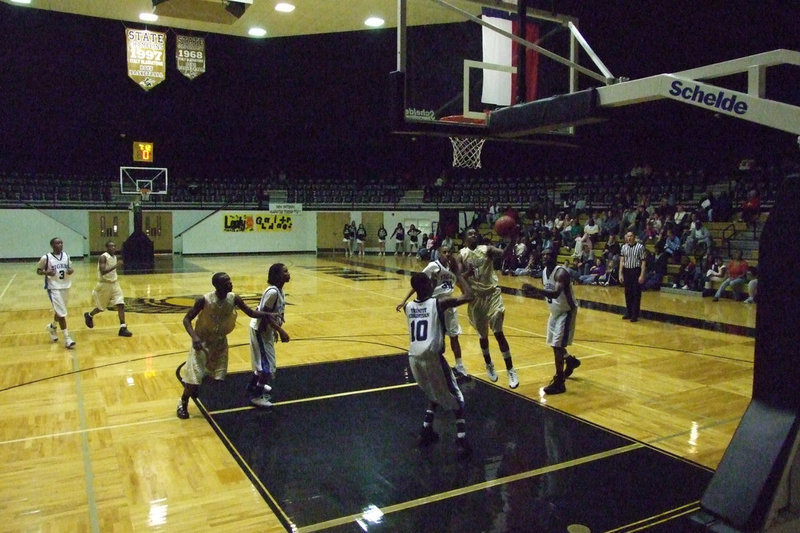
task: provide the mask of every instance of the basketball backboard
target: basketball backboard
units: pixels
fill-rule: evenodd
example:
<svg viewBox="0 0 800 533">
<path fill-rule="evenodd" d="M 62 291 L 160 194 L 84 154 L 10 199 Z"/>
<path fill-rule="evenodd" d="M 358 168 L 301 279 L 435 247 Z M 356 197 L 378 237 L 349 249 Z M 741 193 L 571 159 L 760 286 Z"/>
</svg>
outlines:
<svg viewBox="0 0 800 533">
<path fill-rule="evenodd" d="M 397 70 L 391 74 L 396 105 L 394 118 L 397 132 L 415 135 L 475 136 L 507 140 L 530 141 L 544 133 L 570 134 L 581 120 L 566 120 L 560 116 L 549 125 L 532 127 L 512 121 L 513 125 L 498 134 L 492 130 L 491 113 L 504 108 L 515 108 L 528 102 L 539 101 L 579 92 L 579 75 L 594 79 L 583 88 L 613 83 L 614 79 L 580 34 L 577 19 L 567 15 L 526 8 L 523 18 L 515 1 L 417 0 L 401 1 L 398 34 Z M 454 22 L 432 25 L 414 25 L 420 5 L 431 3 L 454 16 Z M 471 120 L 453 120 L 453 117 L 465 117 Z"/>
<path fill-rule="evenodd" d="M 144 198 L 150 195 L 166 195 L 168 191 L 168 169 L 159 167 L 132 167 L 122 166 L 120 169 L 120 194 L 140 195 Z"/>
</svg>

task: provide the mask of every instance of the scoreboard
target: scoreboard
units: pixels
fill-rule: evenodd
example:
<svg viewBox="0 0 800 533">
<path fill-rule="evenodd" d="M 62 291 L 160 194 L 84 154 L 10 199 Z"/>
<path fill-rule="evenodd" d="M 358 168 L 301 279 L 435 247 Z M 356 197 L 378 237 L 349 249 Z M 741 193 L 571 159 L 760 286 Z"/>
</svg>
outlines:
<svg viewBox="0 0 800 533">
<path fill-rule="evenodd" d="M 154 147 L 152 142 L 133 141 L 133 162 L 144 162 L 151 163 L 154 161 L 153 152 Z"/>
</svg>

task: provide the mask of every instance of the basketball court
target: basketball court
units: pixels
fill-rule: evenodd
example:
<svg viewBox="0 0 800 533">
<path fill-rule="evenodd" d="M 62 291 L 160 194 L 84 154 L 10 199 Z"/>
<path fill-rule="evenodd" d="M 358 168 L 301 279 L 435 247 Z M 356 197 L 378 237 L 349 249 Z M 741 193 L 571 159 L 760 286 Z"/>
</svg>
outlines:
<svg viewBox="0 0 800 533">
<path fill-rule="evenodd" d="M 0 300 L 3 307 L 3 446 L 8 457 L 0 476 L 18 489 L 6 505 L 10 528 L 58 522 L 72 530 L 88 529 L 87 516 L 104 530 L 114 524 L 181 524 L 181 528 L 286 531 L 364 531 L 413 531 L 426 524 L 465 528 L 477 523 L 492 531 L 520 531 L 519 524 L 534 524 L 543 531 L 563 531 L 568 524 L 594 531 L 681 530 L 688 515 L 699 509 L 699 500 L 748 403 L 752 380 L 755 308 L 731 302 L 713 303 L 669 294 L 645 293 L 642 320 L 635 325 L 620 320 L 622 289 L 578 286 L 581 308 L 573 352 L 583 361 L 561 396 L 545 397 L 539 392 L 552 376 L 552 350 L 543 343 L 547 305 L 520 290 L 523 279 L 502 277 L 507 314 L 506 330 L 522 385 L 511 392 L 504 371 L 495 385 L 485 377 L 476 336 L 462 315 L 462 349 L 471 380 L 464 384 L 468 434 L 475 451 L 470 462 L 458 462 L 454 455 L 452 418 L 440 413 L 436 423 L 442 440 L 425 451 L 414 446 L 426 402 L 407 372 L 405 319 L 393 309 L 407 291 L 410 272 L 421 268 L 416 258 L 384 256 L 346 262 L 343 257 L 307 255 L 186 257 L 179 261 L 158 261 L 156 272 L 121 274 L 131 339 L 117 338 L 114 313 L 97 314 L 92 331 L 82 326 L 80 312 L 89 307 L 94 262 L 77 262 L 68 318 L 76 350 L 51 343 L 43 329 L 50 313 L 47 300 L 26 264 L 0 263 L 7 284 Z M 278 369 L 272 411 L 253 410 L 243 392 L 249 372 L 248 318 L 240 315 L 230 341 L 230 376 L 222 386 L 201 388 L 199 403 L 190 402 L 190 420 L 177 420 L 174 407 L 182 390 L 174 371 L 185 361 L 189 340 L 180 321 L 196 295 L 209 291 L 212 272 L 229 271 L 237 293 L 254 306 L 265 285 L 267 265 L 279 260 L 288 264 L 293 278 L 286 288 L 288 344 L 278 344 Z M 41 492 L 41 483 L 60 485 L 63 499 Z"/>
</svg>

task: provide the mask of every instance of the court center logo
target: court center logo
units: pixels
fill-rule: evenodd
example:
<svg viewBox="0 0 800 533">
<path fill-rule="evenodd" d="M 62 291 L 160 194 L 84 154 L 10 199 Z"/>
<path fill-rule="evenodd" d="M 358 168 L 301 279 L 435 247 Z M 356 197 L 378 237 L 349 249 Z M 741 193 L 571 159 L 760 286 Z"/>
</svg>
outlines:
<svg viewBox="0 0 800 533">
<path fill-rule="evenodd" d="M 126 311 L 131 312 L 151 314 L 171 313 L 180 314 L 186 313 L 194 304 L 195 300 L 202 295 L 185 295 L 183 296 L 173 296 L 162 299 L 148 298 L 125 298 L 125 303 Z M 256 308 L 260 301 L 261 295 L 257 294 L 240 294 L 240 296 L 249 307 Z"/>
</svg>

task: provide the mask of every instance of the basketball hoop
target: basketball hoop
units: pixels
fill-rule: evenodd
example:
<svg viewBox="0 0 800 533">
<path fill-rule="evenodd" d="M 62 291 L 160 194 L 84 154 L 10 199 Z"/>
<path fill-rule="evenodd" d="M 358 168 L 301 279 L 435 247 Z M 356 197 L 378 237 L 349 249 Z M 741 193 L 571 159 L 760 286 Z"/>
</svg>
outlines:
<svg viewBox="0 0 800 533">
<path fill-rule="evenodd" d="M 481 168 L 481 152 L 486 139 L 482 137 L 466 137 L 453 135 L 449 137 L 453 148 L 453 157 L 452 166 L 458 168 L 470 168 L 474 169 Z M 478 118 L 466 117 L 462 115 L 454 115 L 440 118 L 443 121 L 456 123 L 467 126 L 485 126 L 486 121 L 485 118 Z"/>
<path fill-rule="evenodd" d="M 141 188 L 139 190 L 141 197 L 142 201 L 149 201 L 151 193 L 151 189 L 147 188 Z"/>
<path fill-rule="evenodd" d="M 466 137 L 449 137 L 453 148 L 453 159 L 452 166 L 459 168 L 472 168 L 474 169 L 481 168 L 481 153 L 485 140 L 484 138 Z"/>
</svg>

